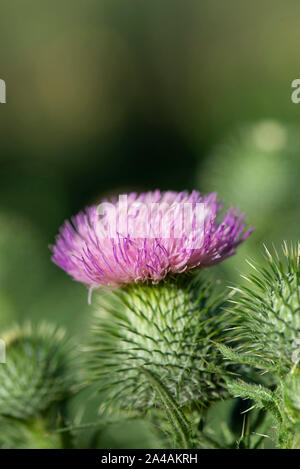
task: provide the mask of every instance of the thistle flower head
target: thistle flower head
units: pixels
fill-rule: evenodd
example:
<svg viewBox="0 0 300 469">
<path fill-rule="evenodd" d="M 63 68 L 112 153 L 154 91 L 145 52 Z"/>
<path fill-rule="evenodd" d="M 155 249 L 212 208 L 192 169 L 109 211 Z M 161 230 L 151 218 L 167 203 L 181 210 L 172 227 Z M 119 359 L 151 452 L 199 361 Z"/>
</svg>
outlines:
<svg viewBox="0 0 300 469">
<path fill-rule="evenodd" d="M 56 328 L 44 323 L 38 326 L 32 326 L 28 324 L 22 327 L 16 326 L 0 335 L 6 346 L 6 362 L 0 365 L 0 416 L 24 420 L 35 418 L 48 409 L 52 404 L 63 401 L 69 394 L 73 379 L 71 375 L 69 359 L 69 347 L 66 341 L 64 330 Z"/>
<path fill-rule="evenodd" d="M 132 193 L 127 196 L 122 196 L 117 200 L 90 207 L 73 218 L 71 222 L 67 221 L 61 229 L 54 246 L 52 260 L 75 279 L 93 288 L 105 285 L 116 286 L 137 282 L 151 281 L 157 283 L 168 275 L 217 264 L 233 254 L 237 246 L 248 237 L 252 230 L 244 231 L 244 214 L 239 215 L 237 211 L 230 208 L 219 222 L 217 218 L 221 206 L 215 193 L 202 196 L 199 192 L 162 192 L 158 191 L 139 194 Z"/>
</svg>

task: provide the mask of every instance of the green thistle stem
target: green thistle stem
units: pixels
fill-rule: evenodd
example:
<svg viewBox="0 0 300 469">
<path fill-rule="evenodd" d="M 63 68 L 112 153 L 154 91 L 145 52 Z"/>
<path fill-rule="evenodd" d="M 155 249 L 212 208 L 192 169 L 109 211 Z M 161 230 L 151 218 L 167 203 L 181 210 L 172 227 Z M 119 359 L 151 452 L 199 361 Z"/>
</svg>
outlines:
<svg viewBox="0 0 300 469">
<path fill-rule="evenodd" d="M 191 449 L 192 446 L 190 442 L 191 430 L 189 429 L 189 425 L 183 413 L 180 409 L 176 402 L 171 395 L 163 385 L 157 376 L 149 371 L 141 367 L 141 370 L 149 379 L 153 388 L 156 392 L 160 399 L 164 407 L 180 444 L 180 448 L 185 449 Z"/>
</svg>

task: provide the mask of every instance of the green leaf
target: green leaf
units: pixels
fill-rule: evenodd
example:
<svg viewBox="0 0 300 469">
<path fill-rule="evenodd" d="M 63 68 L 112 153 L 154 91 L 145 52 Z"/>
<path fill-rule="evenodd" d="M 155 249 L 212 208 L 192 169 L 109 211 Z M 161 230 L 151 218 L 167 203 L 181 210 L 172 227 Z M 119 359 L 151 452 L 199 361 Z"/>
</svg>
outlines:
<svg viewBox="0 0 300 469">
<path fill-rule="evenodd" d="M 264 387 L 260 385 L 253 384 L 247 383 L 241 380 L 237 380 L 233 381 L 229 380 L 226 380 L 228 391 L 234 396 L 253 400 L 257 407 L 270 411 L 275 419 L 277 423 L 282 424 L 282 418 L 280 410 L 280 404 L 277 399 L 274 393 Z"/>
<path fill-rule="evenodd" d="M 220 343 L 215 343 L 216 346 L 225 358 L 231 361 L 236 363 L 247 364 L 257 368 L 272 372 L 276 371 L 276 367 L 269 362 L 271 361 L 264 360 L 260 358 L 253 356 L 249 356 L 235 352 L 232 348 Z"/>
</svg>

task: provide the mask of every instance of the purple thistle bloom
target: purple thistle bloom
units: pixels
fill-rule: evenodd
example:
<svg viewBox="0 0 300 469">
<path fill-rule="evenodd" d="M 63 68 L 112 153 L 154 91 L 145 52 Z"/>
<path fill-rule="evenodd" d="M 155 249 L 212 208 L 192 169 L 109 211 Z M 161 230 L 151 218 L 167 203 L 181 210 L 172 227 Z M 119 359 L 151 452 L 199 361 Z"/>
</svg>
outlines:
<svg viewBox="0 0 300 469">
<path fill-rule="evenodd" d="M 236 247 L 248 237 L 252 229 L 244 231 L 244 214 L 239 215 L 237 211 L 229 208 L 221 222 L 215 220 L 222 206 L 218 201 L 215 193 L 201 195 L 198 191 L 177 193 L 172 191 L 161 192 L 157 191 L 139 194 L 131 193 L 126 198 L 126 206 L 120 201 L 104 202 L 99 207 L 92 206 L 72 218 L 72 223 L 66 221 L 57 237 L 55 246 L 52 247 L 53 255 L 52 260 L 75 279 L 92 288 L 103 286 L 115 287 L 133 282 L 151 281 L 156 284 L 170 273 L 175 274 L 216 264 L 234 254 Z M 102 211 L 99 215 L 99 209 L 102 205 Z"/>
</svg>

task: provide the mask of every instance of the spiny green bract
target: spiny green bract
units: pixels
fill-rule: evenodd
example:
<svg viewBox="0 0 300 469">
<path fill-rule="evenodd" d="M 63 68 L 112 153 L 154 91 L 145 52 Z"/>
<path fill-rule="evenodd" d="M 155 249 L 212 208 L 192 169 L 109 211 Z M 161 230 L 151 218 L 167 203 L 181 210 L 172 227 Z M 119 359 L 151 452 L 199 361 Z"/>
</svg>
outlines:
<svg viewBox="0 0 300 469">
<path fill-rule="evenodd" d="M 0 364 L 0 416 L 24 420 L 30 420 L 36 418 L 42 411 L 47 411 L 51 404 L 65 399 L 70 392 L 70 388 L 73 381 L 70 371 L 70 347 L 66 340 L 64 330 L 56 328 L 44 323 L 38 326 L 32 326 L 28 324 L 23 327 L 16 326 L 2 334 L 1 338 L 6 346 L 6 363 Z"/>
<path fill-rule="evenodd" d="M 235 307 L 230 313 L 236 315 L 235 338 L 239 343 L 239 351 L 244 357 L 248 356 L 250 360 L 256 360 L 259 368 L 263 368 L 267 371 L 271 371 L 280 378 L 285 375 L 298 365 L 300 358 L 300 271 L 299 266 L 300 244 L 289 248 L 284 243 L 283 248 L 284 258 L 283 262 L 275 249 L 273 255 L 266 249 L 268 264 L 267 268 L 251 264 L 254 273 L 244 277 L 248 282 L 249 286 L 243 286 L 237 289 L 237 294 L 234 299 Z M 260 359 L 264 360 L 259 363 Z"/>
<path fill-rule="evenodd" d="M 169 279 L 156 285 L 149 284 L 133 285 L 105 294 L 100 298 L 100 306 L 93 325 L 93 338 L 90 346 L 87 350 L 87 365 L 99 390 L 106 390 L 110 398 L 124 409 L 147 409 L 160 404 L 148 375 L 159 377 L 160 381 L 181 406 L 196 404 L 204 405 L 208 402 L 219 398 L 225 393 L 224 388 L 220 386 L 221 378 L 216 371 L 222 362 L 211 340 L 221 336 L 221 315 L 217 316 L 222 306 L 220 298 L 212 300 L 209 284 L 192 280 L 191 276 L 183 276 L 178 280 Z"/>
</svg>

